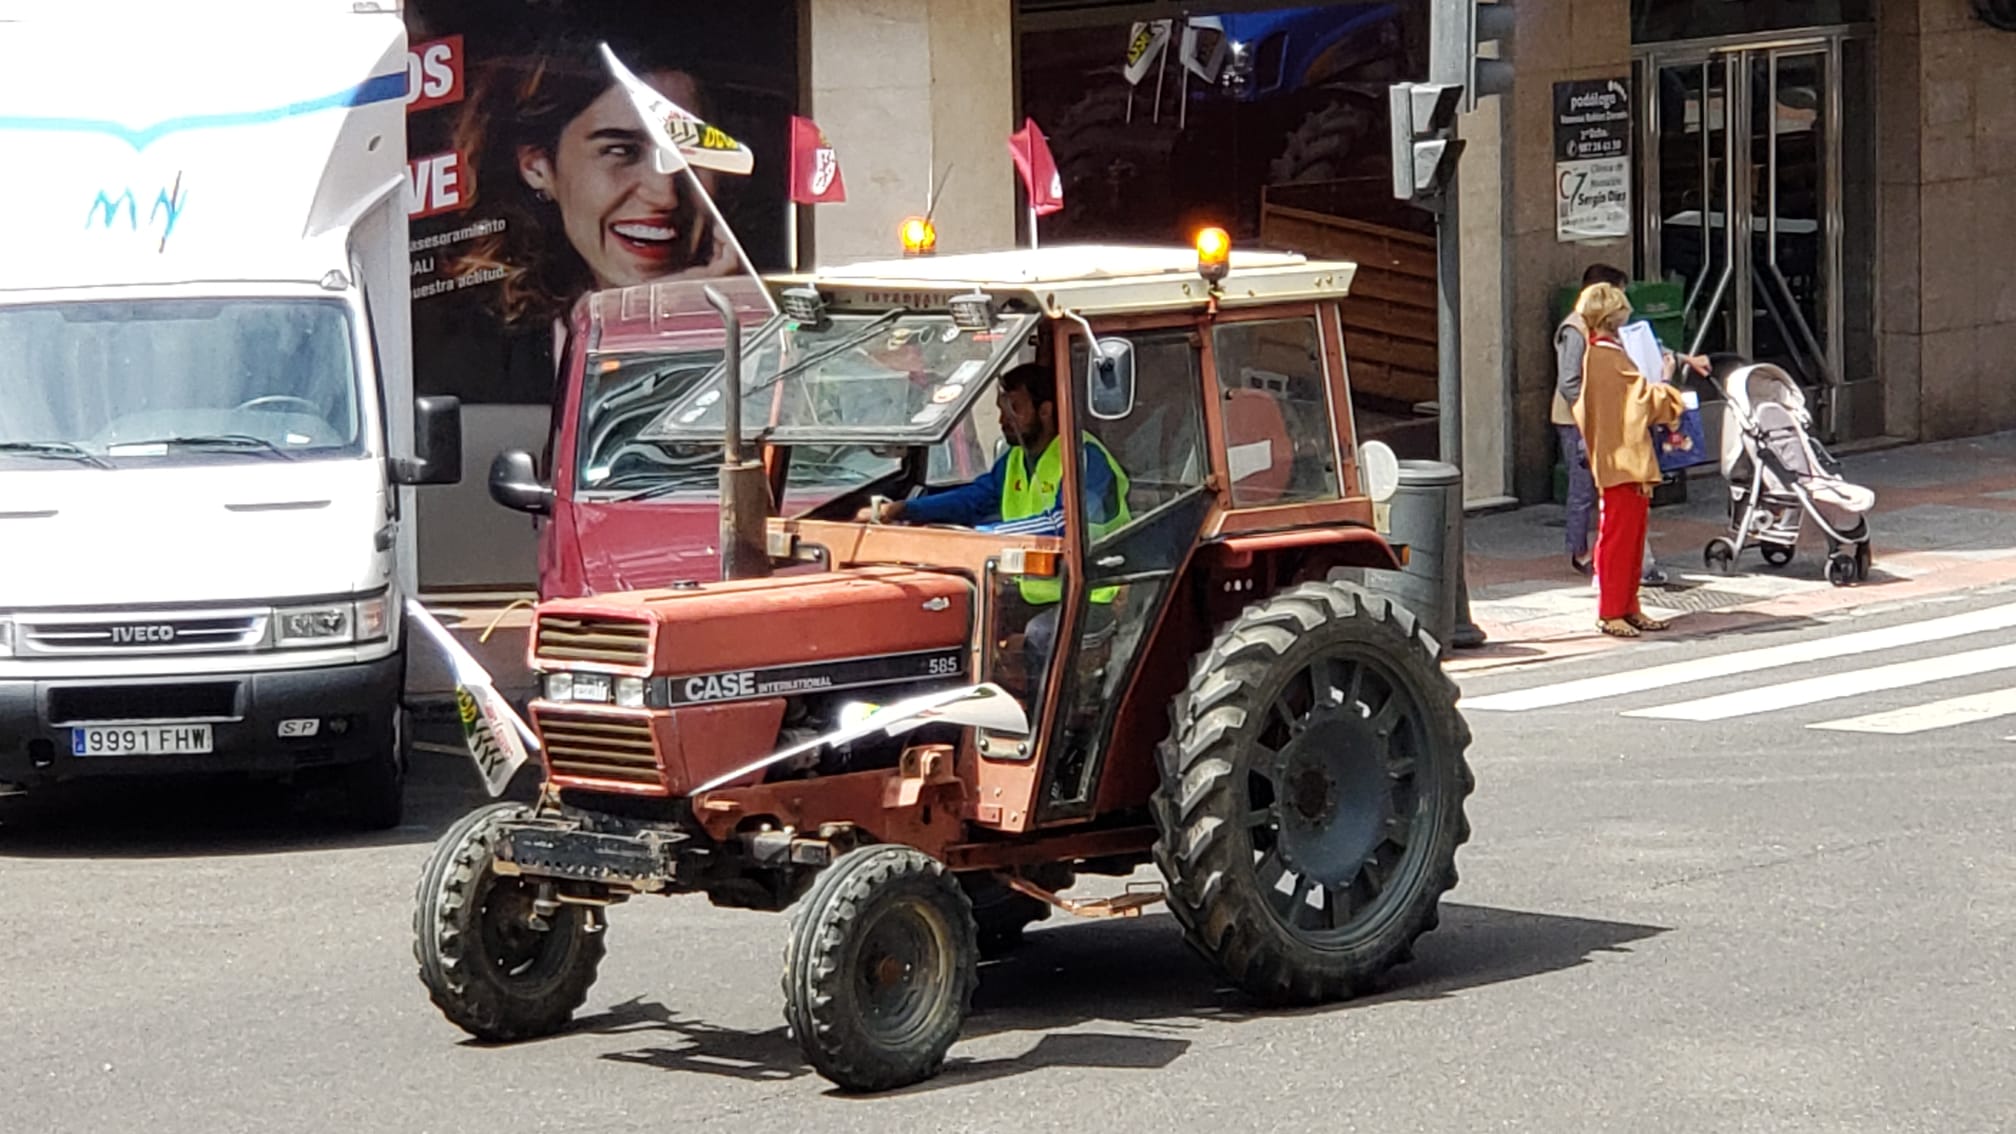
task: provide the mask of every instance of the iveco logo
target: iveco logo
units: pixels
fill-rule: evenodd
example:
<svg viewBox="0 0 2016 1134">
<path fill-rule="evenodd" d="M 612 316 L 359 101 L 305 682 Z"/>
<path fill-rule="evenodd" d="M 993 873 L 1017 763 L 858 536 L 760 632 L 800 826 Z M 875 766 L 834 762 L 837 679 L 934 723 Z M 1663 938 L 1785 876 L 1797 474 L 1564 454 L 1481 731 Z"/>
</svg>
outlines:
<svg viewBox="0 0 2016 1134">
<path fill-rule="evenodd" d="M 169 624 L 143 624 L 139 625 L 115 625 L 110 628 L 112 642 L 117 645 L 158 644 L 172 643 L 176 636 L 175 626 Z"/>
</svg>

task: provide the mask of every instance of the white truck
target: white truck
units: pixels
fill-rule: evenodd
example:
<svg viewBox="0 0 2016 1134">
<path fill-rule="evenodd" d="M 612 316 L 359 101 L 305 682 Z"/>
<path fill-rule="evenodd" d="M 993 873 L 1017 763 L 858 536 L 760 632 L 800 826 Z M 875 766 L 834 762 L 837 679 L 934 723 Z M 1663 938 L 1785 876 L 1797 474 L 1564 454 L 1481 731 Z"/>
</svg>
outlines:
<svg viewBox="0 0 2016 1134">
<path fill-rule="evenodd" d="M 405 596 L 415 590 L 414 485 L 451 483 L 460 476 L 460 407 L 454 398 L 414 398 L 411 366 L 405 145 L 406 35 L 397 4 L 325 0 L 149 5 L 0 3 L 0 145 L 9 169 L 0 192 L 0 795 L 76 779 L 227 771 L 326 782 L 361 826 L 397 825 L 404 781 Z"/>
</svg>

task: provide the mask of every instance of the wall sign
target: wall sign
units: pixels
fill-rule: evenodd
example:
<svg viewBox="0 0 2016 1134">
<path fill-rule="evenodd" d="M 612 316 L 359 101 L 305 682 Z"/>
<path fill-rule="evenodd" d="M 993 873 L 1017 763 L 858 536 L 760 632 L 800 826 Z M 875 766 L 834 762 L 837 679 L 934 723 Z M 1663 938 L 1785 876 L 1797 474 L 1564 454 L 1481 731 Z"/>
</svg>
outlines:
<svg viewBox="0 0 2016 1134">
<path fill-rule="evenodd" d="M 1632 212 L 1630 154 L 1632 119 L 1628 78 L 1565 81 L 1554 84 L 1554 134 L 1555 140 L 1557 241 L 1565 243 L 1619 239 L 1630 236 Z"/>
</svg>

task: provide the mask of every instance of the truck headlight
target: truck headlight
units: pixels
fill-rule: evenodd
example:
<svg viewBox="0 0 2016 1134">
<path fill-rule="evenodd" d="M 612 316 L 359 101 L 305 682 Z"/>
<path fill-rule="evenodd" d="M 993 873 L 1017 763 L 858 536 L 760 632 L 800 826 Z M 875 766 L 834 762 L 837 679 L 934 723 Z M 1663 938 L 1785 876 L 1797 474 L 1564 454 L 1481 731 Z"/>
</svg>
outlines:
<svg viewBox="0 0 2016 1134">
<path fill-rule="evenodd" d="M 563 703 L 573 701 L 573 674 L 564 672 L 545 674 L 543 691 L 545 699 L 551 702 Z"/>
<path fill-rule="evenodd" d="M 342 644 L 355 640 L 354 603 L 346 603 L 275 609 L 273 637 L 275 645 L 282 648 Z"/>
<path fill-rule="evenodd" d="M 355 603 L 353 624 L 355 639 L 360 642 L 384 640 L 388 635 L 390 623 L 390 602 L 388 594 L 380 594 Z"/>
<path fill-rule="evenodd" d="M 280 648 L 324 646 L 383 640 L 388 636 L 390 620 L 390 597 L 383 593 L 362 600 L 278 608 L 273 611 L 273 644 Z"/>
<path fill-rule="evenodd" d="M 13 640 L 14 628 L 12 622 L 4 619 L 0 619 L 0 658 L 13 657 Z"/>
</svg>

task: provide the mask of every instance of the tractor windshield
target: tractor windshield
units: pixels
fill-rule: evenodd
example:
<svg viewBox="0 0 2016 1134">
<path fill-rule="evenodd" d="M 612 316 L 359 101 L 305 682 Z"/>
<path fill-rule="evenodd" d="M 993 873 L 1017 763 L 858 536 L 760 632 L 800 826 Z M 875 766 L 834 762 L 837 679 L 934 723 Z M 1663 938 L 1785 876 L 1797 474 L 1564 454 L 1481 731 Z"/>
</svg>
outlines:
<svg viewBox="0 0 2016 1134">
<path fill-rule="evenodd" d="M 852 443 L 931 446 L 943 440 L 1024 342 L 1038 315 L 1001 315 L 986 330 L 962 329 L 946 314 L 897 310 L 876 314 L 835 314 L 816 325 L 780 317 L 770 321 L 747 340 L 743 363 L 743 436 L 785 444 Z M 639 433 L 641 439 L 659 441 L 718 441 L 724 433 L 724 372 L 718 368 Z"/>
</svg>

